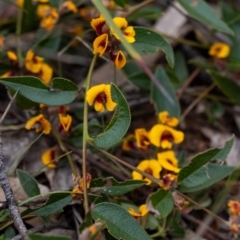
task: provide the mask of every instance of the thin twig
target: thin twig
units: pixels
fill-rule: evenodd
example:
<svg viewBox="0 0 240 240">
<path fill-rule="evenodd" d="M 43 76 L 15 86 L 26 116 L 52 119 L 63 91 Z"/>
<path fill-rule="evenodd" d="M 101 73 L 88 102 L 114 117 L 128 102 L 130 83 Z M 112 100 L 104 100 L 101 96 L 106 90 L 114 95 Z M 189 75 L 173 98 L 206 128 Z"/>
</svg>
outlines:
<svg viewBox="0 0 240 240">
<path fill-rule="evenodd" d="M 206 225 L 206 227 L 205 225 L 207 231 L 208 231 L 218 239 L 220 240 L 220 239 L 224 240 L 228 239 L 228 237 L 225 233 L 225 235 L 221 234 L 220 233 L 215 231 L 210 227 Z M 192 216 L 183 212 L 180 214 L 186 219 L 190 221 L 199 225 L 200 225 L 204 224 L 204 222 L 199 220 Z"/>
<path fill-rule="evenodd" d="M 51 223 L 48 225 L 44 225 L 38 226 L 29 230 L 28 233 L 33 233 L 40 232 L 46 229 L 59 228 L 59 227 L 62 228 L 67 228 L 68 226 L 66 222 L 54 222 L 56 223 Z M 21 235 L 16 235 L 15 237 L 10 240 L 19 240 L 21 239 Z"/>
<path fill-rule="evenodd" d="M 181 117 L 181 120 L 179 121 L 183 121 L 183 120 L 192 109 L 197 105 L 199 101 L 207 95 L 216 85 L 217 84 L 213 83 L 201 93 L 188 107 L 183 113 Z"/>
<path fill-rule="evenodd" d="M 18 89 L 15 93 L 13 97 L 9 103 L 0 120 L 0 124 L 1 126 L 2 122 L 7 114 L 16 97 L 18 93 L 19 89 Z"/>
<path fill-rule="evenodd" d="M 184 83 L 178 94 L 178 100 L 180 100 L 183 94 L 192 81 L 193 81 L 200 72 L 201 70 L 202 69 L 198 68 L 194 70 Z"/>
<path fill-rule="evenodd" d="M 130 10 L 126 13 L 122 15 L 122 16 L 126 18 L 135 12 L 141 9 L 154 2 L 156 0 L 148 0 L 144 1 L 130 8 Z"/>
<path fill-rule="evenodd" d="M 1 137 L 1 131 L 0 134 L 0 183 L 2 188 L 5 195 L 9 210 L 14 223 L 14 225 L 19 232 L 23 240 L 29 240 L 29 239 L 26 235 L 27 230 L 22 220 L 17 206 L 17 202 L 13 194 L 13 192 L 11 188 L 10 183 L 7 177 L 6 170 L 3 161 L 4 157 L 3 156 L 3 149 Z"/>
</svg>

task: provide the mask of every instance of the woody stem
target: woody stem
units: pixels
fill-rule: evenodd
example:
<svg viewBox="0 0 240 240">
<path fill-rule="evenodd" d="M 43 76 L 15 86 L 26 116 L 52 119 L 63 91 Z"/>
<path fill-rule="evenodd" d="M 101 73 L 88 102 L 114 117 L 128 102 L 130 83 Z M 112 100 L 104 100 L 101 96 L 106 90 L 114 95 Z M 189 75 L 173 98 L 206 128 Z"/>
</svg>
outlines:
<svg viewBox="0 0 240 240">
<path fill-rule="evenodd" d="M 85 97 L 84 102 L 84 107 L 83 126 L 83 133 L 82 152 L 82 169 L 83 181 L 84 199 L 84 206 L 85 212 L 86 214 L 89 210 L 88 202 L 87 187 L 87 181 L 86 177 L 87 173 L 86 168 L 86 151 L 87 139 L 89 138 L 88 131 L 88 104 Z M 85 91 L 87 92 L 90 86 L 90 84 L 94 67 L 97 57 L 97 55 L 94 55 L 88 73 L 85 84 Z"/>
</svg>

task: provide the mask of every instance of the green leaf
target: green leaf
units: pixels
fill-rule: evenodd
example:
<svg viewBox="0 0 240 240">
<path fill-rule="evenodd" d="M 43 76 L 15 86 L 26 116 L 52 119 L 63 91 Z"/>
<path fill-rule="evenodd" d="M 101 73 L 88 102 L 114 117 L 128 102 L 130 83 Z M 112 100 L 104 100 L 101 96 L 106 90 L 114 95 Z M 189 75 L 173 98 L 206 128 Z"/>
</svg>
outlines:
<svg viewBox="0 0 240 240">
<path fill-rule="evenodd" d="M 103 230 L 104 235 L 103 240 L 118 240 L 115 238 L 111 235 L 109 233 L 106 228 L 105 230 L 104 228 L 104 232 Z"/>
<path fill-rule="evenodd" d="M 133 43 L 133 47 L 140 53 L 138 54 L 144 55 L 152 53 L 156 53 L 160 48 L 166 55 L 166 58 L 168 62 L 168 63 L 172 68 L 174 65 L 174 54 L 171 45 L 158 33 L 148 28 L 140 27 L 134 27 L 135 33 L 136 33 L 135 38 L 136 41 Z"/>
<path fill-rule="evenodd" d="M 52 80 L 53 88 L 56 87 L 57 89 L 50 89 L 45 85 L 43 83 L 40 79 L 32 76 L 26 76 L 22 77 L 18 77 L 0 78 L 0 83 L 10 88 L 15 91 L 19 90 L 19 94 L 34 102 L 41 103 L 52 106 L 56 106 L 63 105 L 67 104 L 71 102 L 76 98 L 78 90 L 77 86 L 69 80 L 61 78 L 56 78 Z"/>
<path fill-rule="evenodd" d="M 90 187 L 90 191 L 93 193 L 102 193 L 113 196 L 121 195 L 131 191 L 142 186 L 146 184 L 146 181 L 136 180 L 130 180 L 123 182 L 117 182 L 114 178 L 110 177 L 109 178 L 101 179 L 95 179 L 91 181 Z"/>
<path fill-rule="evenodd" d="M 223 149 L 221 149 L 221 151 L 214 157 L 219 160 L 225 161 L 228 155 L 232 148 L 234 141 L 234 134 L 226 143 Z"/>
<path fill-rule="evenodd" d="M 173 210 L 174 205 L 174 201 L 171 193 L 170 192 L 163 189 L 159 189 L 158 191 L 150 195 L 150 196 L 148 199 L 148 200 L 154 209 L 155 214 L 156 214 L 162 218 L 163 218 L 167 217 L 169 213 Z"/>
<path fill-rule="evenodd" d="M 176 51 L 175 56 L 175 60 L 177 64 L 175 64 L 173 69 L 176 75 L 180 81 L 181 84 L 184 83 L 187 78 L 188 78 L 189 74 L 187 66 L 186 60 L 182 52 L 183 51 Z"/>
<path fill-rule="evenodd" d="M 118 5 L 122 7 L 126 7 L 124 6 L 129 3 L 129 0 L 114 0 L 114 2 Z"/>
<path fill-rule="evenodd" d="M 20 181 L 21 185 L 28 197 L 33 197 L 40 194 L 40 190 L 38 186 L 37 181 L 31 176 L 27 173 L 23 171 L 18 169 L 17 171 L 17 175 Z"/>
<path fill-rule="evenodd" d="M 161 15 L 163 13 L 161 8 L 160 7 L 156 8 L 155 6 L 147 6 L 143 8 L 142 8 L 128 16 L 127 17 L 128 22 L 130 21 L 139 20 L 141 18 L 154 20 L 158 19 Z"/>
<path fill-rule="evenodd" d="M 69 194 L 61 194 L 57 193 L 59 194 L 54 194 L 50 196 L 48 202 L 41 208 L 34 211 L 32 212 L 35 214 L 39 216 L 47 216 L 57 212 L 61 211 L 63 207 L 64 207 L 71 202 L 72 198 Z M 63 197 L 64 196 L 66 197 Z"/>
<path fill-rule="evenodd" d="M 181 169 L 178 176 L 178 182 L 183 182 L 184 180 L 186 185 L 186 181 L 191 182 L 189 181 L 194 181 L 194 177 L 190 177 L 195 174 L 196 179 L 196 183 L 191 183 L 194 184 L 201 184 L 202 179 L 201 178 L 202 175 L 205 174 L 203 170 L 199 170 L 202 167 L 207 163 L 212 160 L 217 159 L 221 159 L 221 160 L 225 159 L 227 155 L 231 149 L 233 142 L 233 138 L 230 139 L 230 140 L 226 142 L 225 146 L 221 149 L 218 148 L 209 150 L 204 152 L 197 155 L 191 160 L 190 164 Z"/>
<path fill-rule="evenodd" d="M 28 32 L 32 30 L 36 21 L 35 22 L 36 16 L 36 8 L 33 4 L 32 0 L 24 0 L 23 5 L 22 13 L 21 32 L 22 33 Z"/>
<path fill-rule="evenodd" d="M 95 206 L 92 212 L 92 215 L 95 221 L 99 221 L 107 226 L 109 233 L 114 237 L 118 239 L 133 240 L 152 240 L 149 236 L 138 222 L 124 209 L 120 206 L 116 204 L 112 203 L 102 203 L 95 205 Z"/>
<path fill-rule="evenodd" d="M 128 80 L 130 81 L 138 87 L 144 90 L 149 91 L 150 89 L 151 81 L 145 72 L 143 72 L 141 68 L 134 62 L 128 61 L 126 65 L 125 65 L 123 69 L 122 69 L 127 76 Z"/>
<path fill-rule="evenodd" d="M 30 212 L 39 216 L 48 216 L 52 214 L 56 213 L 62 210 L 63 206 L 64 207 L 71 202 L 72 198 L 68 193 L 55 193 L 57 194 L 52 194 L 49 198 L 46 204 L 42 207 L 36 210 Z"/>
<path fill-rule="evenodd" d="M 240 103 L 240 88 L 237 84 L 227 77 L 221 75 L 215 72 L 209 72 L 209 73 L 214 81 L 217 85 L 222 91 L 225 95 L 229 97 L 234 103 Z"/>
<path fill-rule="evenodd" d="M 192 64 L 202 69 L 207 70 L 216 70 L 216 69 L 213 65 L 206 62 L 202 60 L 195 59 L 191 59 L 187 62 L 190 64 Z"/>
<path fill-rule="evenodd" d="M 190 177 L 186 179 L 182 182 L 182 185 L 179 190 L 182 192 L 187 193 L 199 191 L 209 187 L 225 178 L 234 172 L 236 168 L 224 165 L 210 164 L 206 167 L 201 168 Z M 201 175 L 198 173 L 202 172 L 202 174 Z M 195 179 L 198 178 L 198 181 Z"/>
<path fill-rule="evenodd" d="M 50 235 L 48 236 L 44 234 L 40 234 L 39 233 L 35 234 L 28 234 L 29 238 L 32 240 L 70 240 L 70 238 L 62 236 L 56 236 Z"/>
<path fill-rule="evenodd" d="M 207 25 L 211 27 L 216 30 L 224 32 L 228 34 L 232 35 L 234 34 L 232 30 L 228 27 L 226 23 L 219 19 L 218 17 L 211 7 L 203 0 L 178 0 L 182 7 L 187 11 L 190 16 Z"/>
<path fill-rule="evenodd" d="M 165 111 L 169 111 L 170 116 L 179 118 L 180 114 L 180 105 L 177 99 L 175 92 L 175 90 L 172 84 L 165 71 L 162 67 L 158 67 L 156 70 L 155 75 L 159 82 L 168 93 L 175 103 L 173 105 L 162 93 L 159 89 L 152 85 L 151 92 L 151 98 L 152 100 L 155 104 L 157 112 Z"/>
<path fill-rule="evenodd" d="M 111 92 L 112 100 L 117 103 L 114 114 L 110 122 L 102 134 L 99 134 L 93 141 L 95 145 L 99 148 L 107 149 L 115 145 L 124 136 L 128 129 L 131 121 L 131 117 L 129 107 L 125 98 L 121 92 L 116 85 L 112 83 L 111 86 Z"/>
</svg>

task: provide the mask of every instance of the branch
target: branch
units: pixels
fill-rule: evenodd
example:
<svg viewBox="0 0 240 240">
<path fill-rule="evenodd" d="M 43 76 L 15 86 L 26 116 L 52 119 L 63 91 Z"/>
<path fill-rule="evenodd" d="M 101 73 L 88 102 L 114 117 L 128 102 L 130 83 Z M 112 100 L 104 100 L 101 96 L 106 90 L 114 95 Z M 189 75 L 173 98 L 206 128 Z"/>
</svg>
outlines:
<svg viewBox="0 0 240 240">
<path fill-rule="evenodd" d="M 11 188 L 9 180 L 8 180 L 5 168 L 3 161 L 4 157 L 3 156 L 3 149 L 1 137 L 1 131 L 0 134 L 0 184 L 4 192 L 9 210 L 14 223 L 14 225 L 19 232 L 23 240 L 29 240 L 29 239 L 26 234 L 27 230 L 22 220 L 17 206 L 17 202 L 13 194 L 13 192 Z"/>
</svg>

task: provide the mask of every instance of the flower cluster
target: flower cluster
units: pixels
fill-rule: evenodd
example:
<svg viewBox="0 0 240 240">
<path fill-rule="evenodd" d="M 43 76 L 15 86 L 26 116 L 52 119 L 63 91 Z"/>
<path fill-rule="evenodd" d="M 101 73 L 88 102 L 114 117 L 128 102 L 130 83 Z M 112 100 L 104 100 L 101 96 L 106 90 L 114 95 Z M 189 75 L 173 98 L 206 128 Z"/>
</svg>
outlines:
<svg viewBox="0 0 240 240">
<path fill-rule="evenodd" d="M 67 112 L 69 110 L 68 107 L 64 106 L 55 107 L 51 109 L 47 106 L 42 104 L 40 104 L 40 109 L 47 115 L 54 114 L 58 115 L 59 122 L 58 127 L 58 132 L 63 135 L 69 134 L 71 130 L 72 118 Z M 44 113 L 40 113 L 39 115 L 33 117 L 26 122 L 25 128 L 28 130 L 34 128 L 36 132 L 43 132 L 43 134 L 48 134 L 50 133 L 52 128 L 52 124 L 50 122 L 43 114 Z"/>
<path fill-rule="evenodd" d="M 70 0 L 66 0 L 62 2 L 58 9 L 50 5 L 49 0 L 35 0 L 36 3 L 37 1 L 37 16 L 39 17 L 40 21 L 40 26 L 48 31 L 51 31 L 58 21 L 59 19 L 60 14 L 71 11 L 71 12 L 76 13 L 78 12 L 78 10 L 75 4 Z M 24 3 L 24 0 L 18 0 L 17 3 L 17 5 L 22 7 Z"/>
<path fill-rule="evenodd" d="M 101 14 L 100 17 L 95 19 L 92 19 L 91 24 L 92 28 L 94 29 L 98 36 L 94 41 L 93 44 L 93 54 L 98 54 L 101 56 L 105 53 L 109 53 L 109 57 L 114 63 L 117 68 L 120 69 L 126 64 L 126 59 L 124 53 L 119 49 L 119 45 L 121 44 L 119 37 L 114 31 L 114 30 L 109 27 L 106 22 L 103 16 Z M 135 41 L 135 32 L 133 27 L 132 26 L 128 26 L 128 23 L 126 19 L 122 17 L 114 17 L 113 21 L 117 27 L 121 30 L 126 40 L 130 43 L 136 42 Z"/>
<path fill-rule="evenodd" d="M 158 179 L 161 179 L 161 183 L 160 186 L 165 189 L 169 189 L 173 185 L 177 178 L 177 174 L 180 170 L 178 166 L 178 160 L 175 155 L 175 151 L 171 150 L 173 143 L 177 144 L 181 143 L 184 139 L 184 132 L 174 129 L 179 123 L 178 119 L 174 117 L 169 117 L 169 113 L 166 111 L 158 113 L 159 123 L 155 125 L 148 131 L 144 128 L 139 128 L 135 130 L 135 134 L 130 134 L 123 142 L 123 150 L 129 151 L 133 149 L 140 149 L 145 151 L 149 149 L 151 145 L 154 146 L 161 150 L 156 155 L 156 159 L 145 159 L 140 162 L 137 166 L 137 168 L 150 175 Z M 133 179 L 146 180 L 148 186 L 153 182 L 136 171 L 133 171 L 132 174 Z"/>
<path fill-rule="evenodd" d="M 38 77 L 46 84 L 49 84 L 52 78 L 53 73 L 53 69 L 51 68 L 49 64 L 45 63 L 43 58 L 39 56 L 35 55 L 35 54 L 31 49 L 26 53 L 25 62 L 25 70 L 27 71 L 26 74 L 26 76 L 29 72 Z M 7 55 L 9 60 L 10 60 L 11 65 L 16 68 L 18 62 L 18 58 L 14 51 L 7 51 Z M 14 76 L 15 74 L 15 72 L 11 71 L 7 72 L 1 77 L 5 77 Z"/>
<path fill-rule="evenodd" d="M 77 182 L 76 186 L 73 188 L 72 193 L 71 192 L 73 198 L 77 199 L 82 200 L 82 197 L 84 189 L 84 185 L 83 178 L 78 177 L 75 181 L 76 182 Z M 87 172 L 86 180 L 87 188 L 91 187 L 90 186 L 90 183 L 92 179 L 92 176 L 88 173 Z"/>
</svg>

